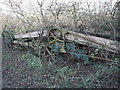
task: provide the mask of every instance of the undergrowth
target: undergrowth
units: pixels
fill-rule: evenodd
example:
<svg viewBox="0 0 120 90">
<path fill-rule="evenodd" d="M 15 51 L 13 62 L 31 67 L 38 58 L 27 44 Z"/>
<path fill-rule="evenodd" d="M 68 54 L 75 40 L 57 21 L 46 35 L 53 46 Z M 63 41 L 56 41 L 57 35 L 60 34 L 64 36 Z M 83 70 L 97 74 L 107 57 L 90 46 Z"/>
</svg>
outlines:
<svg viewBox="0 0 120 90">
<path fill-rule="evenodd" d="M 81 62 L 81 64 L 79 63 L 76 64 L 75 68 L 71 68 L 70 66 L 66 66 L 60 67 L 56 65 L 53 63 L 47 62 L 47 65 L 45 66 L 41 63 L 45 61 L 31 54 L 28 53 L 22 56 L 22 60 L 24 60 L 27 64 L 28 67 L 36 70 L 40 73 L 39 77 L 34 77 L 33 80 L 34 82 L 34 79 L 38 87 L 58 88 L 98 88 L 113 87 L 109 84 L 113 85 L 114 88 L 116 88 L 118 84 L 118 82 L 114 81 L 114 79 L 116 76 L 118 72 L 118 63 L 106 63 L 105 65 L 101 63 L 102 64 L 95 64 L 90 66 L 90 68 L 93 68 L 93 73 L 89 74 L 84 74 L 85 71 L 80 71 L 80 68 L 85 64 Z M 78 74 L 78 73 L 82 73 L 83 74 Z M 87 71 L 89 71 L 88 69 Z M 37 78 L 37 82 L 36 80 Z"/>
<path fill-rule="evenodd" d="M 93 61 L 90 61 L 88 57 L 85 53 L 85 51 L 79 48 L 76 48 L 76 47 L 75 43 L 66 43 L 65 48 L 65 50 L 69 52 L 69 55 L 73 56 L 74 61 L 77 59 L 82 59 L 85 61 L 83 62 L 77 62 L 75 65 L 71 66 L 70 64 L 66 65 L 55 64 L 55 63 L 50 61 L 51 58 L 48 58 L 46 63 L 45 60 L 47 60 L 43 58 L 43 54 L 42 50 L 43 46 L 36 46 L 35 49 L 35 53 L 39 53 L 37 54 L 41 57 L 38 57 L 34 55 L 29 52 L 26 54 L 22 55 L 22 60 L 26 63 L 27 67 L 31 70 L 31 69 L 39 73 L 36 76 L 32 77 L 33 82 L 35 83 L 37 87 L 57 88 L 105 88 L 107 87 L 112 88 L 116 88 L 118 87 L 118 83 L 117 76 L 118 78 L 119 65 L 117 62 L 113 62 L 99 63 L 95 62 L 94 64 L 90 65 L 87 66 L 86 64 Z M 60 54 L 60 49 L 61 47 L 58 42 L 58 44 L 53 44 L 48 48 L 50 48 L 52 53 L 54 53 L 54 57 L 56 61 L 62 61 L 63 59 L 63 58 Z M 96 53 L 92 53 L 95 55 L 97 54 L 98 49 L 95 49 Z M 115 60 L 119 60 L 119 58 L 115 58 Z M 92 71 L 89 70 L 89 68 L 92 68 Z M 8 59 L 11 57 L 7 57 Z M 84 68 L 89 67 L 86 69 Z M 69 57 L 68 60 L 70 59 Z"/>
<path fill-rule="evenodd" d="M 22 60 L 24 60 L 27 64 L 29 68 L 31 68 L 41 70 L 42 68 L 42 66 L 41 59 L 36 57 L 37 56 L 35 56 L 31 54 L 27 53 L 27 54 L 22 56 Z"/>
<path fill-rule="evenodd" d="M 67 43 L 66 42 L 65 49 L 65 50 L 69 52 L 71 56 L 72 55 L 76 57 L 75 58 L 79 59 L 83 59 L 85 64 L 89 63 L 89 58 L 82 49 L 77 49 L 74 43 L 69 43 L 71 42 Z M 62 60 L 61 56 L 59 55 L 61 46 L 61 43 L 56 42 L 58 43 L 56 44 L 52 44 L 50 47 L 53 53 L 54 51 L 55 55 L 55 56 L 57 60 Z"/>
</svg>

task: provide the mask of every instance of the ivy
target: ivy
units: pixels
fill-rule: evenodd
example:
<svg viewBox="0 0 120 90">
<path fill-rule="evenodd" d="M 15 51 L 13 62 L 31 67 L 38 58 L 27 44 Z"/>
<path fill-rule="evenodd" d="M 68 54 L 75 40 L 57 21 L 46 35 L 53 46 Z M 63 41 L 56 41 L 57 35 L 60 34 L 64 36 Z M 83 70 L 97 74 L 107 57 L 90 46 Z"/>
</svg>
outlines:
<svg viewBox="0 0 120 90">
<path fill-rule="evenodd" d="M 82 59 L 83 55 L 77 54 L 75 54 L 76 58 L 80 59 L 81 57 Z"/>
<path fill-rule="evenodd" d="M 51 49 L 54 54 L 55 52 L 55 58 L 58 60 L 56 61 L 62 60 L 62 59 L 59 54 L 60 50 L 61 46 L 60 48 L 60 43 L 56 42 L 56 43 L 49 46 Z"/>
<path fill-rule="evenodd" d="M 59 43 L 54 43 L 56 44 L 53 44 L 49 46 L 54 53 L 58 53 L 60 49 Z"/>
<path fill-rule="evenodd" d="M 73 55 L 78 59 L 82 59 L 86 62 L 84 63 L 87 64 L 89 60 L 88 56 L 83 53 L 85 52 L 81 49 L 76 49 L 76 47 L 75 43 L 66 43 L 65 48 L 66 50 L 70 52 L 71 55 Z M 54 51 L 56 59 L 58 60 L 62 60 L 62 59 L 59 54 L 61 46 L 61 43 L 57 42 L 49 46 L 51 49 L 53 53 Z"/>
<path fill-rule="evenodd" d="M 84 55 L 83 58 L 85 62 L 86 65 L 89 61 L 89 59 L 87 55 Z"/>
<path fill-rule="evenodd" d="M 71 52 L 75 52 L 76 51 L 75 46 L 75 44 L 73 43 L 66 43 L 66 49 L 70 51 Z"/>
<path fill-rule="evenodd" d="M 89 57 L 86 55 L 85 55 L 83 50 L 81 49 L 76 49 L 76 47 L 74 43 L 66 43 L 66 49 L 69 50 L 71 55 L 73 55 L 78 59 L 83 59 L 85 62 L 86 65 L 89 61 Z"/>
</svg>

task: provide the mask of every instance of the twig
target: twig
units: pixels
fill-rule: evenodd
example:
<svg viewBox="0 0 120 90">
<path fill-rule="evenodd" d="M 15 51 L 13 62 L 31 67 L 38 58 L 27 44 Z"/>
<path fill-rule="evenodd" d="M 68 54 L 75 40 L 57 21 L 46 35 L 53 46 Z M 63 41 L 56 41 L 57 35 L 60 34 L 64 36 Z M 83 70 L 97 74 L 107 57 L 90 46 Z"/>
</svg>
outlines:
<svg viewBox="0 0 120 90">
<path fill-rule="evenodd" d="M 70 60 L 72 59 L 74 55 L 73 54 L 70 58 L 59 67 L 60 68 L 64 65 Z"/>
<path fill-rule="evenodd" d="M 118 62 L 118 61 L 110 59 L 108 59 L 100 57 L 89 55 L 81 54 L 79 55 L 87 56 L 91 58 L 99 59 L 104 60 L 116 62 Z M 69 51 L 68 53 L 70 53 Z M 76 54 L 78 54 L 77 52 Z"/>
<path fill-rule="evenodd" d="M 100 57 L 88 55 L 85 55 L 92 58 L 94 58 L 104 60 L 116 62 L 118 62 L 118 61 L 110 59 L 108 59 Z"/>
<path fill-rule="evenodd" d="M 51 52 L 47 49 L 49 48 L 46 48 L 47 51 L 54 61 L 55 61 L 55 59 L 52 54 L 53 53 L 49 53 Z"/>
</svg>

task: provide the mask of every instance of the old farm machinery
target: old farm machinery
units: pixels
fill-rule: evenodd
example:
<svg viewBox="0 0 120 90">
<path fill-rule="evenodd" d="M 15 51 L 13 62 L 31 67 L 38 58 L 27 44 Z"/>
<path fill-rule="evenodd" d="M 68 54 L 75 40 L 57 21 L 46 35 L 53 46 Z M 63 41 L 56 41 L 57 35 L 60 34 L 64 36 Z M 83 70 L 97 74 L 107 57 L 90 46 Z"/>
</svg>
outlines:
<svg viewBox="0 0 120 90">
<path fill-rule="evenodd" d="M 59 50 L 60 53 L 79 53 L 80 55 L 77 54 L 78 56 L 83 55 L 81 56 L 85 58 L 86 56 L 88 57 L 104 60 L 111 61 L 115 61 L 115 62 L 117 61 L 106 58 L 90 55 L 88 54 L 90 53 L 84 54 L 86 53 L 81 53 L 77 52 L 80 50 L 76 50 L 76 52 L 71 52 L 74 51 L 74 48 L 73 51 L 71 48 L 73 45 L 68 49 L 66 49 L 66 45 L 69 45 L 66 43 L 71 42 L 73 42 L 79 45 L 85 46 L 86 47 L 91 47 L 95 49 L 103 50 L 111 53 L 117 53 L 118 55 L 119 51 L 119 46 L 120 42 L 118 41 L 116 41 L 108 39 L 95 36 L 85 34 L 81 33 L 78 33 L 74 31 L 68 29 L 52 28 L 48 30 L 43 30 L 31 32 L 23 34 L 14 35 L 14 37 L 9 34 L 6 32 L 4 32 L 4 37 L 5 35 L 9 36 L 9 39 L 14 41 L 10 41 L 9 46 L 13 44 L 10 43 L 19 44 L 25 46 L 29 48 L 32 47 L 32 48 L 41 44 L 42 45 L 43 45 L 41 50 L 46 51 L 47 51 L 50 56 L 54 59 L 53 56 L 54 56 L 53 52 L 56 52 Z M 55 46 L 56 44 L 57 46 L 57 47 Z M 72 51 L 70 52 L 71 49 Z M 88 49 L 90 48 L 86 48 Z M 39 42 L 36 42 L 37 41 Z M 56 51 L 55 50 L 56 48 Z"/>
</svg>

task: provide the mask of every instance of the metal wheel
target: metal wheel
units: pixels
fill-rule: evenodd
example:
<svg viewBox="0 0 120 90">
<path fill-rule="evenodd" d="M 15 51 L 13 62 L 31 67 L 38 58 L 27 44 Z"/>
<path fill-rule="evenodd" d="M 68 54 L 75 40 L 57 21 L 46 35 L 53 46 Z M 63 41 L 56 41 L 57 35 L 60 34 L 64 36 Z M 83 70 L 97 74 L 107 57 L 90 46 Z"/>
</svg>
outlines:
<svg viewBox="0 0 120 90">
<path fill-rule="evenodd" d="M 60 30 L 55 29 L 51 29 L 53 30 L 50 30 L 49 35 L 49 42 L 50 46 L 52 44 L 58 44 L 60 48 L 60 52 L 65 53 L 66 53 L 65 48 L 65 42 L 63 34 Z"/>
</svg>

